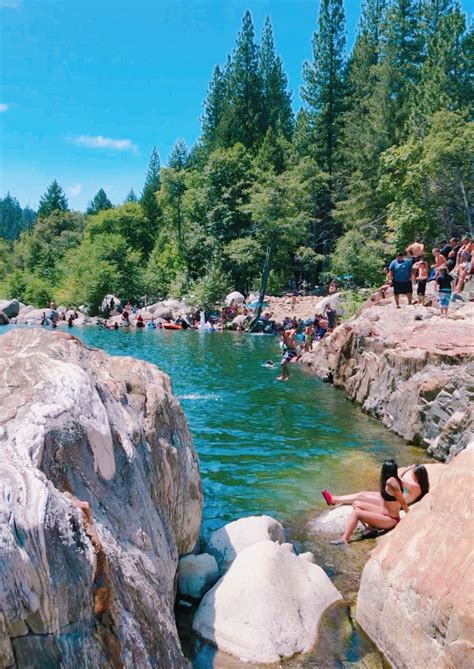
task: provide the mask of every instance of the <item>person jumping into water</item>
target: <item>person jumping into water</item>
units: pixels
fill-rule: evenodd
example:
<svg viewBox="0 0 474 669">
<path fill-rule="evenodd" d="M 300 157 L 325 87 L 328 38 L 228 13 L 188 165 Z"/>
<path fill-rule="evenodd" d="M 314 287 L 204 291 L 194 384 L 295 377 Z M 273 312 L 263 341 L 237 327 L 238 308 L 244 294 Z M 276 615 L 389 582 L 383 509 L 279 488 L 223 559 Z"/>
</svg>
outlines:
<svg viewBox="0 0 474 669">
<path fill-rule="evenodd" d="M 283 354 L 280 362 L 281 370 L 281 375 L 277 377 L 277 380 L 285 381 L 289 379 L 288 364 L 298 356 L 297 346 L 295 338 L 295 329 L 286 330 L 281 326 L 279 333 L 281 337 L 283 348 Z"/>
</svg>

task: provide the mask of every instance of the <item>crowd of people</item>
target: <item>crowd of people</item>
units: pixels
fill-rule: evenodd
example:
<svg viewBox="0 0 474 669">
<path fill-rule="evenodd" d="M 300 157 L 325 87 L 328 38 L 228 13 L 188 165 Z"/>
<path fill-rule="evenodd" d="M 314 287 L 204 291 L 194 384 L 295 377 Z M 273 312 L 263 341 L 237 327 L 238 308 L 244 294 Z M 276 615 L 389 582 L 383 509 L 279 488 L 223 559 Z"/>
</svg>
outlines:
<svg viewBox="0 0 474 669">
<path fill-rule="evenodd" d="M 421 239 L 417 238 L 404 252 L 400 251 L 390 265 L 384 268 L 386 276 L 386 283 L 379 289 L 383 298 L 388 290 L 392 286 L 396 307 L 400 309 L 400 295 L 406 295 L 409 305 L 418 303 L 424 305 L 426 301 L 426 291 L 428 283 L 434 281 L 438 294 L 438 301 L 441 315 L 447 315 L 451 300 L 463 300 L 462 293 L 467 282 L 474 273 L 474 264 L 471 259 L 474 252 L 474 241 L 466 236 L 461 239 L 452 238 L 448 241 L 444 239 L 431 251 L 433 262 L 428 261 L 424 245 Z M 413 301 L 414 286 L 416 286 L 417 301 Z"/>
</svg>

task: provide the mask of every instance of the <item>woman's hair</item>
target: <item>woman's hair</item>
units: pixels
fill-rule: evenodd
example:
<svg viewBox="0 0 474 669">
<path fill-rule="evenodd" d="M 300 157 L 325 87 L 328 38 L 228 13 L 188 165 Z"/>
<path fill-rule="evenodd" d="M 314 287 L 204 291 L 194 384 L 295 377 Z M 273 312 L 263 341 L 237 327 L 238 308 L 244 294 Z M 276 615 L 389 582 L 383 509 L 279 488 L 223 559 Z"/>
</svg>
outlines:
<svg viewBox="0 0 474 669">
<path fill-rule="evenodd" d="M 382 496 L 384 496 L 386 483 L 388 479 L 394 477 L 400 482 L 398 475 L 398 466 L 395 460 L 391 459 L 393 460 L 388 460 L 383 463 L 381 471 L 380 486 Z"/>
<path fill-rule="evenodd" d="M 416 465 L 414 468 L 414 476 L 419 486 L 420 486 L 421 492 L 416 501 L 418 501 L 424 497 L 429 491 L 429 479 L 427 470 L 424 465 Z"/>
</svg>

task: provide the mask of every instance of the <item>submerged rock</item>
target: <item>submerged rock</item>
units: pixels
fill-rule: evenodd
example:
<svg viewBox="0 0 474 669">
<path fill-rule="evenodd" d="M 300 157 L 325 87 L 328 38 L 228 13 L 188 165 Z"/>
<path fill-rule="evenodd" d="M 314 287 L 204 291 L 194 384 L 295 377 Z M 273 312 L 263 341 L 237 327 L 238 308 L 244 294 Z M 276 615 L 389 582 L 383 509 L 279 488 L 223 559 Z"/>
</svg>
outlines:
<svg viewBox="0 0 474 669">
<path fill-rule="evenodd" d="M 209 641 L 219 649 L 246 661 L 265 663 L 273 663 L 300 653 L 309 652 L 315 644 L 321 617 L 327 607 L 343 599 L 325 573 L 319 566 L 299 557 L 273 541 L 263 541 L 247 547 L 238 554 L 228 571 L 216 585 L 205 595 L 194 618 L 193 627 L 203 638 Z"/>
<path fill-rule="evenodd" d="M 178 589 L 181 594 L 195 599 L 199 599 L 215 584 L 219 577 L 219 571 L 216 559 L 210 555 L 205 553 L 198 555 L 188 555 L 184 556 L 179 560 L 178 571 Z"/>
<path fill-rule="evenodd" d="M 396 669 L 422 669 L 426 667 L 468 669 L 474 665 L 474 592 L 473 588 L 474 556 L 472 550 L 474 533 L 473 492 L 474 447 L 470 447 L 457 456 L 446 468 L 438 482 L 424 498 L 413 507 L 396 529 L 380 539 L 363 571 L 357 606 L 357 620 Z"/>
<path fill-rule="evenodd" d="M 411 442 L 429 447 L 430 454 L 448 461 L 474 439 L 474 413 L 470 407 L 474 399 L 474 304 L 466 303 L 457 307 L 449 318 L 441 318 L 437 309 L 418 306 L 398 309 L 388 299 L 378 305 L 370 301 L 351 319 L 342 325 L 316 345 L 314 352 L 305 354 L 302 358 L 323 378 L 331 371 L 334 385 L 342 387 L 351 399 L 361 404 L 364 410 L 380 418 L 386 426 Z M 423 320 L 415 320 L 415 315 L 423 316 Z"/>
<path fill-rule="evenodd" d="M 173 669 L 185 666 L 173 615 L 178 555 L 192 551 L 199 533 L 202 497 L 197 460 L 182 410 L 172 394 L 169 378 L 152 365 L 130 358 L 111 357 L 101 351 L 88 349 L 77 339 L 65 333 L 20 328 L 0 337 L 0 583 L 0 666 L 39 668 L 50 667 L 161 667 Z"/>
<path fill-rule="evenodd" d="M 239 552 L 251 545 L 264 540 L 269 540 L 281 543 L 285 542 L 283 526 L 276 520 L 269 516 L 264 515 L 243 518 L 236 520 L 213 532 L 207 540 L 207 551 L 216 558 L 221 574 L 227 569 Z"/>
</svg>

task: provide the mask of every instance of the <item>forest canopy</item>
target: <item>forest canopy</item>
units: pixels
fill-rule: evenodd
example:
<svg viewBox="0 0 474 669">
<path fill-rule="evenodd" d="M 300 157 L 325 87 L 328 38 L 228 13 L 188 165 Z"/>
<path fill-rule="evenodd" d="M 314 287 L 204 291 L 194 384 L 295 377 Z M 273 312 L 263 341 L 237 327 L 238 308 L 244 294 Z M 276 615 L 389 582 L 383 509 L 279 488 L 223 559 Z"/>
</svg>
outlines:
<svg viewBox="0 0 474 669">
<path fill-rule="evenodd" d="M 429 249 L 443 237 L 474 233 L 472 217 L 474 134 L 473 119 L 474 34 L 457 0 L 364 0 L 354 47 L 347 52 L 344 0 L 321 0 L 310 60 L 303 64 L 302 108 L 296 110 L 281 57 L 277 53 L 270 16 L 257 39 L 250 12 L 245 12 L 233 51 L 213 71 L 203 106 L 201 135 L 192 148 L 178 138 L 164 166 L 153 148 L 142 192 L 136 196 L 132 188 L 125 203 L 114 207 L 102 187 L 83 213 L 70 211 L 65 193 L 55 179 L 41 199 L 37 213 L 22 207 L 9 193 L 0 202 L 0 294 L 43 306 L 50 298 L 73 305 L 86 304 L 95 312 L 106 292 L 134 301 L 146 294 L 150 300 L 193 294 L 204 306 L 218 300 L 231 288 L 247 293 L 259 286 L 264 260 L 269 258 L 269 291 L 283 291 L 290 281 L 305 281 L 313 286 L 334 277 L 351 277 L 357 286 L 374 286 L 381 278 L 382 267 L 395 251 L 421 236 Z"/>
</svg>

